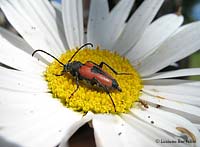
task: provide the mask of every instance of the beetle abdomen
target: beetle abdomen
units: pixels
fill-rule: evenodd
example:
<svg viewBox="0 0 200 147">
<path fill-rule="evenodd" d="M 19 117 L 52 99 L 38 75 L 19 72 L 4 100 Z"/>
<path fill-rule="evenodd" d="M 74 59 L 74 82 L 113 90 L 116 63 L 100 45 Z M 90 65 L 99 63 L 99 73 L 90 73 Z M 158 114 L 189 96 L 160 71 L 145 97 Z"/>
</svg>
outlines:
<svg viewBox="0 0 200 147">
<path fill-rule="evenodd" d="M 85 79 L 86 80 L 91 80 L 95 79 L 104 86 L 108 88 L 112 88 L 117 89 L 118 85 L 117 81 L 104 71 L 100 68 L 95 65 L 91 66 L 90 66 L 85 65 L 80 67 L 79 71 L 81 78 Z"/>
</svg>

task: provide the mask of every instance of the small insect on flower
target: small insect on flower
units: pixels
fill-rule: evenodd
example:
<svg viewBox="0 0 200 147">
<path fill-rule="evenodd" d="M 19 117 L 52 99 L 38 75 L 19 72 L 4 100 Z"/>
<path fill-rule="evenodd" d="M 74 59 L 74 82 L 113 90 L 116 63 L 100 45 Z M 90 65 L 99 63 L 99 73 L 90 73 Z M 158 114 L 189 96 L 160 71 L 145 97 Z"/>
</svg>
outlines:
<svg viewBox="0 0 200 147">
<path fill-rule="evenodd" d="M 102 69 L 103 65 L 107 66 L 114 74 L 119 75 L 131 75 L 131 73 L 119 73 L 106 63 L 104 62 L 99 63 L 101 64 L 96 64 L 96 63 L 92 61 L 88 61 L 85 63 L 84 64 L 79 61 L 72 61 L 72 60 L 78 52 L 86 46 L 89 45 L 93 47 L 93 44 L 91 43 L 87 43 L 83 45 L 72 55 L 72 57 L 68 60 L 69 61 L 65 64 L 60 61 L 55 57 L 49 53 L 45 52 L 47 51 L 39 50 L 35 50 L 32 54 L 33 57 L 36 52 L 42 52 L 50 56 L 60 63 L 62 66 L 63 64 L 63 69 L 60 75 L 55 75 L 57 76 L 61 76 L 68 72 L 69 73 L 76 79 L 76 83 L 77 87 L 76 88 L 71 94 L 69 98 L 70 99 L 79 88 L 79 80 L 84 80 L 91 84 L 92 85 L 96 85 L 97 87 L 101 87 L 109 96 L 116 113 L 116 109 L 115 104 L 110 94 L 110 90 L 113 89 L 113 90 L 117 90 L 120 92 L 122 92 L 122 90 L 119 86 L 118 82 L 110 75 Z"/>
</svg>

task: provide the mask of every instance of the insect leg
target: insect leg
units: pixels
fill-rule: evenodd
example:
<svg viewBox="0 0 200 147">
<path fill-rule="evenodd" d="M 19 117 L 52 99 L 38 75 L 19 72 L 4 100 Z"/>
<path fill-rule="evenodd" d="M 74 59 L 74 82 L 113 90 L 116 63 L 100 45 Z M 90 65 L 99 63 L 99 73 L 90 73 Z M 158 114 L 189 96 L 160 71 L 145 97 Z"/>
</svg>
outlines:
<svg viewBox="0 0 200 147">
<path fill-rule="evenodd" d="M 76 75 L 76 83 L 77 87 L 76 88 L 72 93 L 69 98 L 70 99 L 74 94 L 75 93 L 76 93 L 79 88 L 79 80 L 77 72 Z"/>
<path fill-rule="evenodd" d="M 67 72 L 63 69 L 60 74 L 53 74 L 56 76 L 62 76 Z M 78 76 L 78 75 L 77 74 L 77 76 Z"/>
<path fill-rule="evenodd" d="M 64 75 L 63 71 L 61 74 L 53 74 L 56 76 L 63 76 Z"/>
<path fill-rule="evenodd" d="M 96 63 L 92 61 L 86 61 L 89 62 L 99 67 L 100 66 Z"/>
<path fill-rule="evenodd" d="M 141 106 L 142 104 L 145 108 L 149 108 L 147 103 L 141 100 L 137 100 L 139 101 L 135 101 L 141 103 Z"/>
<path fill-rule="evenodd" d="M 86 61 L 89 62 L 101 68 L 104 66 L 102 65 L 106 65 L 114 74 L 119 75 L 132 75 L 132 73 L 125 73 L 121 72 L 119 73 L 112 68 L 111 66 L 104 62 L 101 62 L 99 65 L 92 61 Z"/>
<path fill-rule="evenodd" d="M 112 68 L 111 66 L 104 62 L 102 62 L 98 65 L 101 69 L 103 66 L 103 65 L 107 66 L 114 74 L 119 75 L 131 75 L 131 73 L 125 73 L 121 72 L 119 73 Z"/>
<path fill-rule="evenodd" d="M 114 102 L 107 87 L 105 86 L 99 81 L 95 78 L 94 79 L 93 77 L 92 82 L 95 82 L 104 89 L 104 90 L 109 96 L 112 103 L 114 107 L 115 113 L 116 111 L 116 107 Z"/>
</svg>

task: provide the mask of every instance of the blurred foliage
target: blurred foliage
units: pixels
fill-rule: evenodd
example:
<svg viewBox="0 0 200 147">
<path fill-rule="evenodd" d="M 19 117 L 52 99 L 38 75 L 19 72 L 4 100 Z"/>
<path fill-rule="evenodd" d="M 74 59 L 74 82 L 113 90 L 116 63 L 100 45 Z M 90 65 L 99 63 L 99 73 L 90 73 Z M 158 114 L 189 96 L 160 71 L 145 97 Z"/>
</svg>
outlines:
<svg viewBox="0 0 200 147">
<path fill-rule="evenodd" d="M 199 2 L 200 2 L 200 0 L 183 0 L 182 4 L 183 8 L 183 14 L 185 18 L 185 23 L 189 23 L 189 22 L 193 21 L 192 14 L 192 10 L 195 5 Z"/>
<path fill-rule="evenodd" d="M 189 57 L 189 67 L 197 68 L 198 67 L 199 69 L 200 65 L 200 51 L 198 51 L 198 52 L 193 54 L 193 55 Z M 188 78 L 191 80 L 196 80 L 200 81 L 200 76 L 193 76 Z"/>
</svg>

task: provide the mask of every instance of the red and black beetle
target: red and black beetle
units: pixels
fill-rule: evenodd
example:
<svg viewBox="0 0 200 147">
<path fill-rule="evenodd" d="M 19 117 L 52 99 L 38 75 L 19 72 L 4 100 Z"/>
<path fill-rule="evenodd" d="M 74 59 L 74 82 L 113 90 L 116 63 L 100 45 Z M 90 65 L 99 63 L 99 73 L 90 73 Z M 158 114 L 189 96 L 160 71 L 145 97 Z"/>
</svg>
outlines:
<svg viewBox="0 0 200 147">
<path fill-rule="evenodd" d="M 32 54 L 33 57 L 36 52 L 42 52 L 50 56 L 56 60 L 62 65 L 63 65 L 63 69 L 60 75 L 56 75 L 59 76 L 61 76 L 66 73 L 68 72 L 76 79 L 76 83 L 77 87 L 69 97 L 70 99 L 79 88 L 79 80 L 85 80 L 91 84 L 92 85 L 96 85 L 99 87 L 103 88 L 103 89 L 109 96 L 114 107 L 115 111 L 116 111 L 115 103 L 114 102 L 110 94 L 110 89 L 118 90 L 120 93 L 122 90 L 119 86 L 118 82 L 110 75 L 102 69 L 103 65 L 107 66 L 114 74 L 119 75 L 130 75 L 130 73 L 120 73 L 116 72 L 113 68 L 106 63 L 104 62 L 99 63 L 101 64 L 97 64 L 91 61 L 88 61 L 85 63 L 84 64 L 79 61 L 71 61 L 78 52 L 83 48 L 88 45 L 91 45 L 93 48 L 93 44 L 91 43 L 86 43 L 79 48 L 68 61 L 67 64 L 65 64 L 58 60 L 57 58 L 50 54 L 45 51 L 41 50 L 35 50 Z"/>
</svg>

